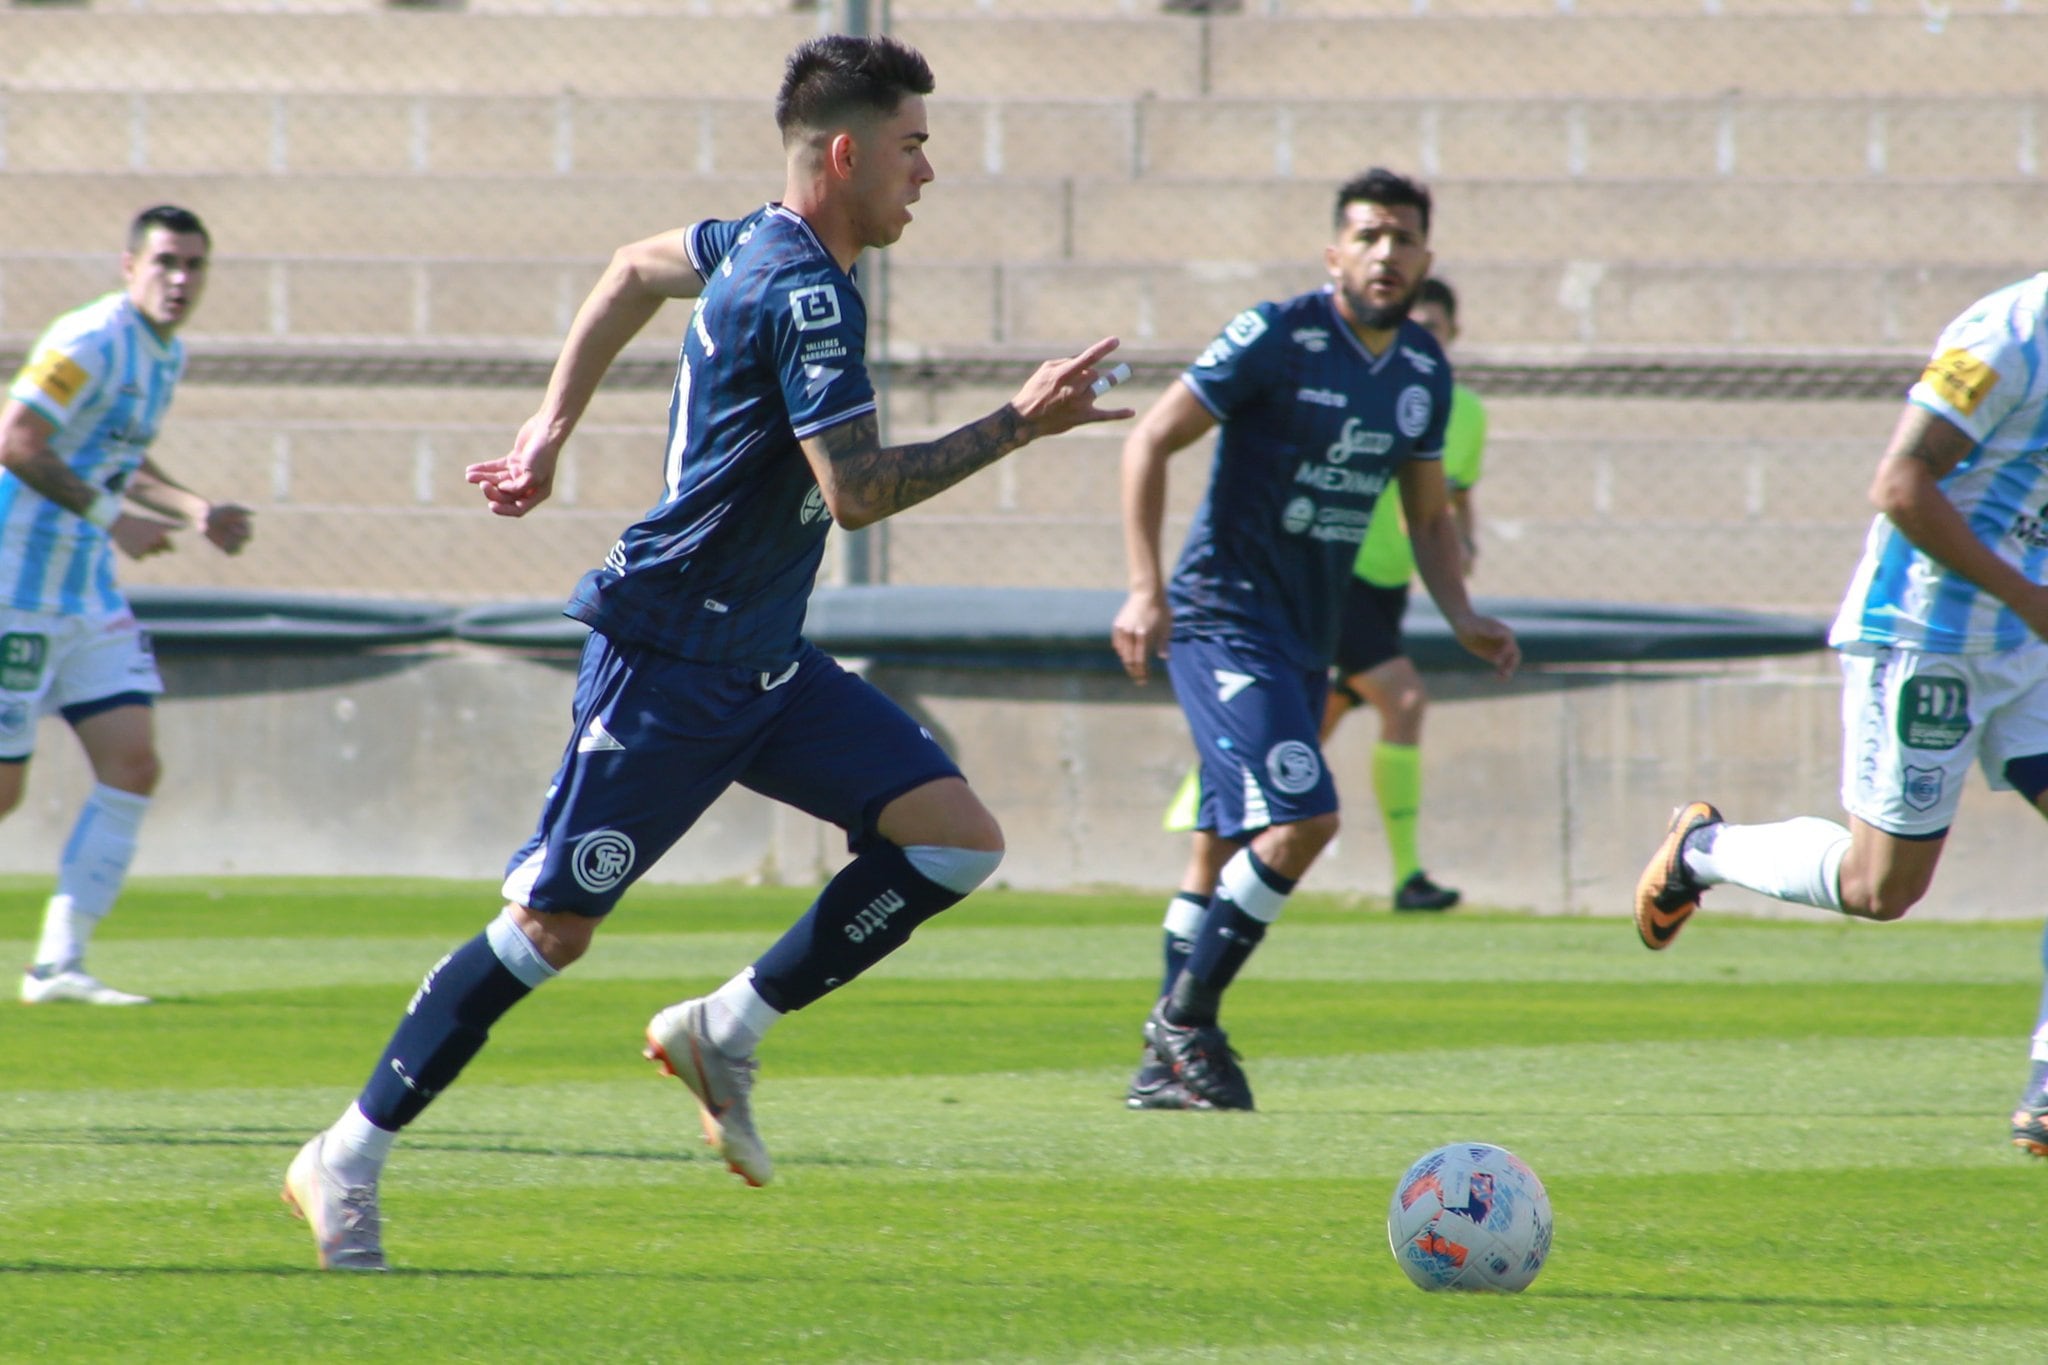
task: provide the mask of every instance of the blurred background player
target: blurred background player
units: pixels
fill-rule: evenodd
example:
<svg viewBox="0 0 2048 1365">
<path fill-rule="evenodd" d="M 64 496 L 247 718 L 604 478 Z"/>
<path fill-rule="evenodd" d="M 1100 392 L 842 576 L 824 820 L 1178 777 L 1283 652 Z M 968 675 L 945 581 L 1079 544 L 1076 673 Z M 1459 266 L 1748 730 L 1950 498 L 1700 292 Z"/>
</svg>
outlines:
<svg viewBox="0 0 2048 1365">
<path fill-rule="evenodd" d="M 0 697 L 0 815 L 13 811 L 22 797 L 40 715 L 54 711 L 71 724 L 96 781 L 64 846 L 34 959 L 19 988 L 24 1003 L 144 1004 L 147 997 L 107 987 L 84 969 L 89 939 L 120 893 L 160 769 L 154 741 L 152 704 L 164 688 L 146 638 L 115 580 L 114 548 L 137 559 L 172 549 L 171 532 L 192 526 L 225 553 L 237 554 L 251 535 L 250 513 L 236 504 L 210 502 L 172 479 L 148 455 L 185 366 L 185 347 L 176 334 L 197 307 L 206 282 L 211 240 L 200 220 L 186 209 L 165 205 L 145 209 L 130 225 L 121 264 L 124 287 L 56 319 L 36 342 L 0 414 Z M 139 516 L 124 510 L 125 500 L 155 515 Z"/>
<path fill-rule="evenodd" d="M 1948 325 L 1909 396 L 1869 492 L 1879 512 L 1831 633 L 1844 677 L 1842 799 L 1850 825 L 1812 816 L 1763 825 L 1731 825 L 1705 800 L 1681 805 L 1638 882 L 1634 915 L 1640 938 L 1652 950 L 1668 948 L 1710 887 L 1729 882 L 1777 899 L 1884 922 L 1903 918 L 1930 886 L 1971 765 L 1979 762 L 1993 790 L 2014 790 L 2048 815 L 2048 518 L 2048 272 L 1988 295 Z M 2013 1143 L 2048 1157 L 2048 987 L 2044 990 L 2031 1047 L 2032 1073 L 2010 1124 Z"/>
<path fill-rule="evenodd" d="M 1095 363 L 1117 345 L 1113 338 L 1039 368 L 1009 404 L 935 441 L 884 449 L 866 364 L 866 309 L 852 272 L 860 252 L 897 241 L 933 172 L 925 151 L 931 71 L 919 53 L 891 39 L 837 35 L 807 41 L 789 57 L 775 107 L 786 155 L 785 199 L 735 223 L 708 223 L 622 249 L 573 322 L 540 411 L 522 427 L 511 454 L 470 468 L 493 513 L 521 517 L 548 497 L 562 446 L 612 359 L 667 298 L 701 292 L 678 359 L 660 499 L 573 592 L 567 613 L 592 627 L 576 686 L 571 736 L 533 836 L 509 863 L 501 915 L 428 972 L 364 1089 L 335 1124 L 305 1143 L 286 1174 L 285 1201 L 309 1221 L 324 1269 L 384 1269 L 377 1185 L 394 1137 L 455 1079 L 510 1007 L 582 956 L 616 900 L 735 782 L 841 826 L 855 855 L 776 944 L 713 994 L 664 1008 L 646 1026 L 646 1053 L 694 1094 L 707 1140 L 750 1186 L 767 1183 L 773 1169 L 750 1110 L 756 1048 L 774 1023 L 856 977 L 992 874 L 1003 854 L 1002 830 L 934 739 L 892 701 L 801 638 L 829 527 L 861 528 L 930 497 L 1030 441 L 1083 423 L 1131 416 L 1094 406 Z"/>
<path fill-rule="evenodd" d="M 1421 868 L 1418 837 L 1421 784 L 1420 738 L 1428 697 L 1422 678 L 1407 654 L 1402 627 L 1416 564 L 1404 520 L 1397 507 L 1373 517 L 1355 562 L 1335 659 L 1335 680 L 1325 707 L 1321 735 L 1324 747 L 1349 709 L 1370 703 L 1380 715 L 1380 730 L 1370 772 L 1393 867 L 1392 907 L 1398 911 L 1442 911 L 1458 904 L 1459 892 L 1436 884 Z M 1463 555 L 1463 572 L 1469 577 L 1477 556 L 1477 510 L 1472 491 L 1481 473 L 1488 421 L 1480 398 L 1455 378 L 1442 462 Z M 1163 826 L 1173 832 L 1193 831 L 1189 863 L 1181 881 L 1187 908 L 1175 917 L 1185 921 L 1205 903 L 1217 872 L 1232 850 L 1211 834 L 1195 829 L 1200 793 L 1198 768 L 1190 770 L 1170 805 Z M 1432 276 L 1423 280 L 1409 316 L 1448 349 L 1458 333 L 1456 296 L 1448 284 Z"/>
<path fill-rule="evenodd" d="M 1210 897 L 1185 884 L 1168 915 L 1165 990 L 1143 1025 L 1148 1054 L 1128 1098 L 1133 1107 L 1250 1109 L 1252 1093 L 1218 1020 L 1222 996 L 1338 825 L 1337 795 L 1318 742 L 1344 603 L 1358 549 L 1386 485 L 1398 479 L 1422 577 L 1461 643 L 1506 675 L 1519 659 L 1512 631 L 1472 610 L 1463 585 L 1463 557 L 1440 462 L 1451 391 L 1451 368 L 1436 340 L 1406 318 L 1429 267 L 1429 192 L 1416 182 L 1377 167 L 1340 187 L 1324 262 L 1331 286 L 1241 312 L 1139 421 L 1124 445 L 1122 498 L 1130 592 L 1113 625 L 1112 643 L 1129 676 L 1145 683 L 1151 659 L 1163 657 L 1201 760 L 1198 826 L 1228 849 Z M 1160 569 L 1167 459 L 1220 424 L 1207 491 L 1169 584 Z"/>
</svg>

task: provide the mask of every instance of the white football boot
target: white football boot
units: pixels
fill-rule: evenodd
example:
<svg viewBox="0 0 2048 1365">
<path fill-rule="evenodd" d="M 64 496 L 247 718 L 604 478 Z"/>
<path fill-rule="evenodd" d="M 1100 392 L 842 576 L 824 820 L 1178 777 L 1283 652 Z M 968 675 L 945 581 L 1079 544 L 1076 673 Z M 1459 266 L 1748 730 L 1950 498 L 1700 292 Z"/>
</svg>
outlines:
<svg viewBox="0 0 2048 1365">
<path fill-rule="evenodd" d="M 751 1056 L 734 1060 L 712 1044 L 705 1022 L 706 999 L 698 998 L 662 1010 L 648 1023 L 644 1056 L 660 1064 L 665 1074 L 678 1077 L 698 1100 L 705 1139 L 725 1160 L 730 1170 L 755 1188 L 767 1184 L 772 1177 L 773 1164 L 754 1126 L 749 1097 L 759 1062 Z"/>
<path fill-rule="evenodd" d="M 71 966 L 39 978 L 33 970 L 24 974 L 20 989 L 20 1000 L 26 1004 L 71 1002 L 105 1006 L 132 1006 L 152 1003 L 149 997 L 122 991 L 106 985 L 77 966 Z"/>
<path fill-rule="evenodd" d="M 288 1168 L 281 1196 L 293 1213 L 310 1224 L 322 1270 L 383 1271 L 388 1269 L 381 1243 L 381 1217 L 377 1206 L 377 1185 L 345 1186 L 331 1175 L 322 1158 L 324 1131 L 304 1144 Z"/>
</svg>

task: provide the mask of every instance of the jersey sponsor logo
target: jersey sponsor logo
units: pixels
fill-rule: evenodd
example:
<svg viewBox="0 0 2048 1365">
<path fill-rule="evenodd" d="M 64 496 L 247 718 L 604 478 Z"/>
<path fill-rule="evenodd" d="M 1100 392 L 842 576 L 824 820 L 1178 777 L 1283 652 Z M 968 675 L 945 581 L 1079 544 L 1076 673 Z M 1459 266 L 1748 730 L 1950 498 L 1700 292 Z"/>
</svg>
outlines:
<svg viewBox="0 0 2048 1365">
<path fill-rule="evenodd" d="M 838 325 L 843 320 L 836 285 L 821 284 L 790 291 L 788 296 L 790 307 L 799 331 L 817 330 Z"/>
<path fill-rule="evenodd" d="M 1396 423 L 1402 434 L 1411 439 L 1420 437 L 1427 428 L 1433 411 L 1433 403 L 1429 390 L 1420 385 L 1410 385 L 1402 391 L 1396 403 Z"/>
<path fill-rule="evenodd" d="M 13 700 L 0 701 L 0 734 L 11 738 L 20 735 L 29 729 L 32 719 L 30 710 L 26 703 Z"/>
<path fill-rule="evenodd" d="M 59 406 L 68 407 L 85 387 L 89 377 L 85 370 L 60 350 L 44 350 L 22 372 L 21 378 Z"/>
<path fill-rule="evenodd" d="M 1223 336 L 1235 346 L 1241 348 L 1248 346 L 1268 330 L 1268 323 L 1256 309 L 1248 309 L 1235 316 L 1225 327 Z"/>
<path fill-rule="evenodd" d="M 1307 743 L 1296 740 L 1287 740 L 1276 745 L 1266 756 L 1265 764 L 1270 784 L 1279 791 L 1291 795 L 1299 795 L 1313 789 L 1321 776 L 1321 762 L 1315 749 Z"/>
<path fill-rule="evenodd" d="M 1193 362 L 1194 368 L 1208 368 L 1216 366 L 1231 356 L 1233 349 L 1226 339 L 1219 337 L 1210 342 Z"/>
<path fill-rule="evenodd" d="M 625 746 L 609 732 L 601 717 L 594 716 L 577 744 L 577 752 L 582 753 L 605 751 L 624 751 Z"/>
<path fill-rule="evenodd" d="M 1426 376 L 1433 375 L 1439 365 L 1435 358 L 1420 350 L 1404 344 L 1400 349 L 1400 353 L 1417 372 Z"/>
<path fill-rule="evenodd" d="M 1231 670 L 1215 669 L 1212 673 L 1218 689 L 1218 701 L 1224 703 L 1229 702 L 1256 681 L 1253 675 Z"/>
<path fill-rule="evenodd" d="M 1329 333 L 1326 329 L 1309 327 L 1295 329 L 1291 334 L 1291 339 L 1295 344 L 1312 353 L 1321 353 L 1327 350 L 1329 345 Z"/>
<path fill-rule="evenodd" d="M 808 365 L 825 361 L 844 358 L 848 354 L 846 346 L 835 336 L 810 340 L 805 342 L 799 357 L 800 362 Z"/>
<path fill-rule="evenodd" d="M 618 887 L 633 870 L 637 850 L 629 836 L 613 829 L 599 829 L 582 835 L 572 847 L 569 858 L 571 875 L 577 884 L 591 894 L 602 895 Z"/>
<path fill-rule="evenodd" d="M 1326 457 L 1332 464 L 1343 465 L 1354 456 L 1375 456 L 1385 454 L 1393 448 L 1394 438 L 1385 432 L 1367 430 L 1359 417 L 1346 418 L 1338 439 L 1327 448 Z"/>
<path fill-rule="evenodd" d="M 1967 683 L 1958 677 L 1921 676 L 1907 679 L 1901 689 L 1898 702 L 1897 731 L 1901 743 L 1908 748 L 1937 751 L 1953 749 L 1967 736 L 1971 728 Z"/>
<path fill-rule="evenodd" d="M 800 522 L 804 525 L 810 525 L 829 518 L 830 514 L 821 487 L 814 484 L 806 494 L 800 512 Z"/>
<path fill-rule="evenodd" d="M 1939 353 L 1926 366 L 1921 379 L 1937 397 L 1964 415 L 1973 414 L 2000 377 L 1999 372 L 1967 349 L 1953 348 Z"/>
<path fill-rule="evenodd" d="M 1376 495 L 1385 487 L 1389 476 L 1385 470 L 1354 470 L 1305 461 L 1298 467 L 1294 480 L 1298 484 L 1308 485 L 1327 492 L 1345 492 L 1364 495 Z"/>
<path fill-rule="evenodd" d="M 623 540 L 618 540 L 606 554 L 603 565 L 606 570 L 623 576 L 627 570 L 626 553 Z"/>
<path fill-rule="evenodd" d="M 1298 391 L 1296 397 L 1298 402 L 1327 407 L 1341 409 L 1348 406 L 1348 396 L 1342 392 L 1326 389 L 1304 387 Z"/>
<path fill-rule="evenodd" d="M 1918 811 L 1929 811 L 1940 802 L 1943 789 L 1943 774 L 1941 770 L 1908 765 L 1903 769 L 1901 795 L 1906 805 Z"/>
<path fill-rule="evenodd" d="M 2010 536 L 2025 548 L 2037 550 L 2048 547 L 2048 503 L 2030 513 L 2022 512 L 2016 518 L 2009 532 Z"/>
</svg>

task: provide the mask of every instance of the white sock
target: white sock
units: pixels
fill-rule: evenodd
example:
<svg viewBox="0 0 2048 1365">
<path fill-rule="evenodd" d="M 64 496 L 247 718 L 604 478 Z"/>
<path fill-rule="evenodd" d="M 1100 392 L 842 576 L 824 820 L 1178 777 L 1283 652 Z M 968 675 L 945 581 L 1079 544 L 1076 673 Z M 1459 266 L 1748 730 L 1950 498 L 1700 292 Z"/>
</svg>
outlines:
<svg viewBox="0 0 2048 1365">
<path fill-rule="evenodd" d="M 323 1162 L 332 1176 L 344 1185 L 352 1187 L 375 1184 L 397 1135 L 395 1131 L 379 1128 L 365 1116 L 357 1103 L 353 1102 L 329 1130 L 321 1149 Z"/>
<path fill-rule="evenodd" d="M 57 887 L 46 908 L 43 930 L 34 962 L 40 967 L 81 963 L 94 930 L 110 910 L 118 896 L 135 852 L 140 825 L 151 798 L 97 783 L 79 813 L 60 857 Z"/>
<path fill-rule="evenodd" d="M 1725 825 L 1714 831 L 1710 847 L 1688 848 L 1683 857 L 1688 871 L 1707 885 L 1732 883 L 1780 900 L 1840 911 L 1839 869 L 1851 843 L 1850 831 L 1838 823 L 1818 817 L 1799 817 L 1782 822 L 1753 826 Z"/>
<path fill-rule="evenodd" d="M 71 896 L 51 896 L 46 906 L 41 933 L 33 961 L 36 968 L 58 969 L 82 963 L 85 947 L 96 921 L 79 916 Z"/>
<path fill-rule="evenodd" d="M 767 1031 L 784 1015 L 764 1001 L 752 984 L 753 970 L 751 966 L 723 985 L 707 999 L 706 1020 L 712 1043 L 730 1057 L 742 1058 L 753 1054 Z"/>
</svg>

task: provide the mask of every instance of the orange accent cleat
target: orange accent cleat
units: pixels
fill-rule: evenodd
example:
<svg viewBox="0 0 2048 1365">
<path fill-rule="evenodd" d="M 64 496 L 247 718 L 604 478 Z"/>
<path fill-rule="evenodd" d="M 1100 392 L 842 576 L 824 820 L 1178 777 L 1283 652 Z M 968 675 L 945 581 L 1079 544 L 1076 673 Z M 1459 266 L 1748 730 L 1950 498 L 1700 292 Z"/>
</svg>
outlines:
<svg viewBox="0 0 2048 1365">
<path fill-rule="evenodd" d="M 1635 923 L 1644 946 L 1660 951 L 1668 947 L 1698 906 L 1704 890 L 1683 866 L 1682 849 L 1686 838 L 1698 828 L 1723 822 L 1720 812 L 1708 802 L 1694 801 L 1675 810 L 1663 841 L 1643 871 L 1636 888 Z"/>
</svg>

